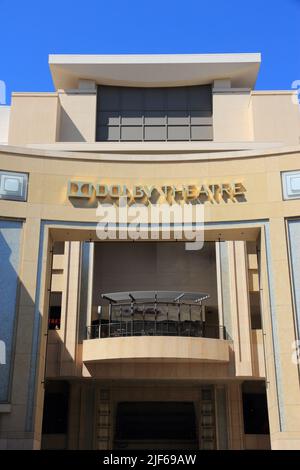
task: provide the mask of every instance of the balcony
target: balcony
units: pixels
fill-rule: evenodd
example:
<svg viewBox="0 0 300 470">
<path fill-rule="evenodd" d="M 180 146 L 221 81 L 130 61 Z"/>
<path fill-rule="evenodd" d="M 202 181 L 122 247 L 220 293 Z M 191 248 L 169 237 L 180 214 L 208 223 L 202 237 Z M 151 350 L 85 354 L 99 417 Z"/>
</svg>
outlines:
<svg viewBox="0 0 300 470">
<path fill-rule="evenodd" d="M 221 363 L 229 362 L 229 343 L 226 339 L 226 332 L 224 328 L 218 325 L 213 325 L 206 321 L 204 301 L 209 298 L 209 294 L 174 292 L 145 292 L 102 294 L 102 298 L 109 302 L 108 309 L 102 306 L 99 310 L 99 318 L 96 323 L 87 328 L 87 338 L 83 343 L 83 361 L 87 363 L 116 360 L 123 361 L 145 360 L 149 361 L 166 360 L 172 362 L 179 360 L 184 361 L 217 362 Z"/>
<path fill-rule="evenodd" d="M 204 302 L 209 298 L 209 294 L 172 291 L 136 291 L 134 292 L 121 292 L 106 294 L 102 294 L 102 298 L 109 303 L 106 313 L 102 305 L 98 308 L 99 316 L 95 323 L 87 328 L 87 339 L 136 336 L 168 336 L 201 337 L 220 339 L 226 339 L 226 333 L 223 326 L 213 325 L 206 321 L 205 308 Z"/>
<path fill-rule="evenodd" d="M 100 324 L 87 327 L 87 339 L 120 337 L 137 336 L 170 336 L 207 338 L 226 339 L 226 334 L 224 326 L 207 324 L 203 321 L 161 321 L 157 320 L 151 321 L 145 321 L 131 320 L 131 321 L 100 323 Z"/>
</svg>

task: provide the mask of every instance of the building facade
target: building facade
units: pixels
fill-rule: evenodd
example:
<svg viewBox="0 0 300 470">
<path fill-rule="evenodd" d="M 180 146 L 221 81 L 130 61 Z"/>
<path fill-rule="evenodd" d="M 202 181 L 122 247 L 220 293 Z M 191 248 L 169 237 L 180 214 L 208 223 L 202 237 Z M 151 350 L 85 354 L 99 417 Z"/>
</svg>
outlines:
<svg viewBox="0 0 300 470">
<path fill-rule="evenodd" d="M 49 56 L 55 93 L 13 93 L 6 146 L 0 144 L 0 449 L 300 449 L 300 405 L 298 345 L 300 326 L 300 124 L 297 97 L 290 91 L 253 91 L 260 64 L 260 54 L 217 54 L 209 55 L 131 56 Z M 160 218 L 151 236 L 149 228 L 129 231 L 130 221 L 111 216 L 121 207 L 121 199 L 127 211 L 137 202 L 146 209 L 159 206 L 201 208 L 204 221 L 204 246 L 192 249 L 186 233 L 179 233 L 172 218 L 170 235 L 165 237 L 165 227 Z M 99 219 L 110 228 L 110 237 L 99 234 Z"/>
</svg>

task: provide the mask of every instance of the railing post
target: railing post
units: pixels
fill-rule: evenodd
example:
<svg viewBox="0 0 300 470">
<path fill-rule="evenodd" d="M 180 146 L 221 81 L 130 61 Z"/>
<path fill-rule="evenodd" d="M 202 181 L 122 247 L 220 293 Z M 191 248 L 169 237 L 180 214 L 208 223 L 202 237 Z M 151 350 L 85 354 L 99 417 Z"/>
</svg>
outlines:
<svg viewBox="0 0 300 470">
<path fill-rule="evenodd" d="M 122 325 L 123 321 L 122 323 L 122 307 L 121 304 L 119 308 L 120 322 L 120 328 L 121 336 L 123 336 L 123 332 Z"/>
<path fill-rule="evenodd" d="M 169 305 L 167 302 L 166 306 L 167 310 L 167 335 L 168 337 L 169 329 Z"/>
<path fill-rule="evenodd" d="M 110 302 L 109 304 L 109 318 L 108 333 L 108 337 L 112 336 L 111 335 L 111 324 L 112 310 L 112 306 Z"/>
<path fill-rule="evenodd" d="M 154 305 L 155 317 L 155 336 L 157 333 L 157 295 L 155 292 L 155 301 Z"/>
<path fill-rule="evenodd" d="M 131 304 L 131 336 L 133 336 L 134 330 L 134 324 L 133 326 L 134 320 L 134 303 L 132 299 Z"/>
<path fill-rule="evenodd" d="M 200 311 L 202 326 L 202 337 L 206 337 L 205 326 L 205 307 L 202 303 L 201 301 L 200 306 Z"/>
</svg>

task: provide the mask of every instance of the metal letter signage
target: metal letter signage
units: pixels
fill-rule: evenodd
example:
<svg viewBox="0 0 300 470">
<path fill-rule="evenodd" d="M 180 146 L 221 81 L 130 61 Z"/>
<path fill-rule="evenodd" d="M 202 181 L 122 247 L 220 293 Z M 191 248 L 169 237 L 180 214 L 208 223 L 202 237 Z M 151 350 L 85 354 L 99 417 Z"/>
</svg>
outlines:
<svg viewBox="0 0 300 470">
<path fill-rule="evenodd" d="M 145 185 L 133 185 L 131 188 L 124 184 L 119 184 L 93 183 L 73 180 L 68 182 L 68 198 L 82 198 L 89 199 L 93 197 L 100 200 L 115 200 L 124 197 L 131 201 L 136 201 L 146 205 L 155 198 L 155 203 L 161 198 L 169 203 L 183 201 L 190 202 L 203 203 L 207 201 L 213 203 L 219 203 L 222 201 L 230 200 L 233 202 L 244 201 L 246 190 L 244 186 L 241 182 L 219 183 L 208 184 L 203 182 L 196 185 L 189 185 L 185 184 L 179 185 L 160 185 L 162 186 L 153 185 L 149 186 Z"/>
</svg>

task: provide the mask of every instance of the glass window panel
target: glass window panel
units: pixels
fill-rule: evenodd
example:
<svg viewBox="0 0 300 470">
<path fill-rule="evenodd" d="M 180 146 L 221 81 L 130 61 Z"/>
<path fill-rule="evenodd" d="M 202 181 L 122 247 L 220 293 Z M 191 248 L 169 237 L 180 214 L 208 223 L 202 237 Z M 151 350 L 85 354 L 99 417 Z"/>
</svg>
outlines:
<svg viewBox="0 0 300 470">
<path fill-rule="evenodd" d="M 195 110 L 190 112 L 191 116 L 191 124 L 202 125 L 212 125 L 212 117 L 211 112 L 207 111 Z"/>
<path fill-rule="evenodd" d="M 195 305 L 191 307 L 191 313 L 192 321 L 200 321 L 201 319 L 201 306 L 197 305 Z"/>
<path fill-rule="evenodd" d="M 169 309 L 168 315 L 169 321 L 172 321 L 177 322 L 179 319 L 179 311 L 178 306 L 173 304 L 169 304 L 168 307 L 168 311 Z"/>
<path fill-rule="evenodd" d="M 180 304 L 180 321 L 190 321 L 190 315 L 189 306 L 185 304 Z"/>
<path fill-rule="evenodd" d="M 166 127 L 164 126 L 145 126 L 144 130 L 145 140 L 152 141 L 159 141 L 166 140 Z"/>
<path fill-rule="evenodd" d="M 142 111 L 134 110 L 136 111 L 130 111 L 126 110 L 128 111 L 122 111 L 121 114 L 121 124 L 124 125 L 133 125 L 142 126 L 143 122 L 143 120 Z"/>
<path fill-rule="evenodd" d="M 118 87 L 102 86 L 98 88 L 98 103 L 100 112 L 104 110 L 119 110 L 120 108 L 120 92 Z"/>
<path fill-rule="evenodd" d="M 189 126 L 168 126 L 168 140 L 178 141 L 183 140 L 190 140 L 190 130 Z"/>
<path fill-rule="evenodd" d="M 166 124 L 166 116 L 164 111 L 145 111 L 145 124 L 148 125 L 158 125 L 162 126 Z"/>
<path fill-rule="evenodd" d="M 187 96 L 186 87 L 179 87 L 177 88 L 168 88 L 166 89 L 167 99 L 167 108 L 169 109 L 178 110 L 182 110 L 187 109 Z"/>
<path fill-rule="evenodd" d="M 178 125 L 180 126 L 185 125 L 189 125 L 190 117 L 189 119 L 189 114 L 187 110 L 179 110 L 175 111 L 168 111 L 168 124 L 171 125 Z"/>
<path fill-rule="evenodd" d="M 213 139 L 213 135 L 212 126 L 191 126 L 191 140 L 211 140 Z"/>
<path fill-rule="evenodd" d="M 122 88 L 121 95 L 121 108 L 124 110 L 142 110 L 143 108 L 143 89 L 139 88 Z"/>
<path fill-rule="evenodd" d="M 120 112 L 109 111 L 107 112 L 101 112 L 100 115 L 99 123 L 101 126 L 110 125 L 119 125 L 120 118 L 119 113 Z"/>
<path fill-rule="evenodd" d="M 97 130 L 97 140 L 104 141 L 110 140 L 111 141 L 118 141 L 120 138 L 120 133 L 119 128 L 117 125 L 116 127 L 112 126 L 100 126 Z"/>
<path fill-rule="evenodd" d="M 143 128 L 139 126 L 122 126 L 121 129 L 121 140 L 132 141 L 142 141 L 143 139 Z"/>
<path fill-rule="evenodd" d="M 121 87 L 99 86 L 98 95 L 97 140 L 169 140 L 173 141 L 200 140 L 213 140 L 212 119 L 211 86 L 203 86 L 162 88 L 139 88 Z M 120 136 L 118 128 L 120 124 L 123 129 Z M 167 124 L 168 130 L 164 129 Z M 145 125 L 145 130 L 141 129 Z M 153 131 L 149 128 L 153 126 Z"/>
<path fill-rule="evenodd" d="M 149 88 L 144 90 L 144 101 L 145 109 L 154 110 L 161 110 L 165 109 L 165 89 L 161 88 Z"/>
<path fill-rule="evenodd" d="M 189 108 L 192 109 L 197 109 L 210 110 L 212 109 L 211 88 L 210 86 L 194 86 L 192 87 L 187 87 L 188 89 L 188 96 Z"/>
</svg>

